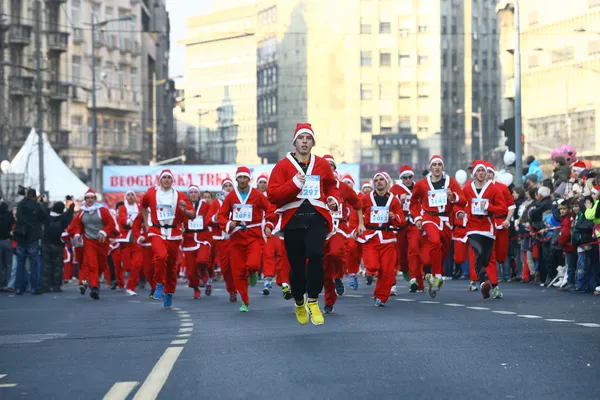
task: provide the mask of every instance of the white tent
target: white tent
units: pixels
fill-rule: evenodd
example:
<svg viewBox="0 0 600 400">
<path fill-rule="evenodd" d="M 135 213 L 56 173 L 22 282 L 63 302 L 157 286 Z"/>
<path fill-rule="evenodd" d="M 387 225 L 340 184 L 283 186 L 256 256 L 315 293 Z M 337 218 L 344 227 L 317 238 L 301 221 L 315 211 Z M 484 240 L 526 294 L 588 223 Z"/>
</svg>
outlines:
<svg viewBox="0 0 600 400">
<path fill-rule="evenodd" d="M 44 132 L 43 141 L 45 189 L 49 194 L 49 201 L 64 201 L 67 195 L 72 195 L 78 198 L 82 197 L 88 188 L 64 163 L 51 146 L 45 133 Z M 23 146 L 12 160 L 10 166 L 10 173 L 20 173 L 24 174 L 24 186 L 34 188 L 39 192 L 40 187 L 39 166 L 38 135 L 33 127 Z"/>
</svg>

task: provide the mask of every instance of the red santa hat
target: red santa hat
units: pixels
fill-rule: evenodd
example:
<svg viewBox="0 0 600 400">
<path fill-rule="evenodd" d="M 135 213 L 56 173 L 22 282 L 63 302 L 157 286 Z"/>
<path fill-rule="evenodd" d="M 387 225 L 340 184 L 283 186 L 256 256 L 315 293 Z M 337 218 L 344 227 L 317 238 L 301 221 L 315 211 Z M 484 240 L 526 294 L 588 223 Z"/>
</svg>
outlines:
<svg viewBox="0 0 600 400">
<path fill-rule="evenodd" d="M 381 173 L 385 175 L 383 176 L 385 176 L 388 183 L 389 184 L 393 183 L 392 182 L 392 179 L 389 173 L 388 173 L 384 171 Z"/>
<path fill-rule="evenodd" d="M 136 195 L 136 192 L 134 190 L 130 189 L 125 192 L 125 197 L 129 194 L 131 193 L 132 194 Z"/>
<path fill-rule="evenodd" d="M 472 175 L 475 176 L 477 170 L 481 168 L 482 168 L 487 171 L 487 162 L 482 160 L 474 160 L 472 164 Z"/>
<path fill-rule="evenodd" d="M 198 186 L 194 184 L 193 184 L 188 187 L 188 193 L 192 191 L 192 190 L 196 190 L 196 191 L 200 192 L 200 190 L 199 186 Z"/>
<path fill-rule="evenodd" d="M 293 145 L 300 134 L 308 134 L 312 137 L 314 142 L 316 143 L 316 137 L 313 130 L 312 129 L 311 124 L 307 123 L 298 123 L 295 130 L 292 143 Z"/>
<path fill-rule="evenodd" d="M 495 172 L 496 172 L 492 163 L 487 161 L 485 161 L 486 168 L 487 172 L 491 172 L 495 174 Z"/>
<path fill-rule="evenodd" d="M 333 156 L 329 154 L 327 154 L 323 156 L 324 159 L 330 163 L 334 163 L 332 164 L 336 167 L 337 165 L 335 160 Z"/>
<path fill-rule="evenodd" d="M 584 162 L 582 161 L 576 161 L 572 166 L 572 170 L 577 173 L 579 173 L 586 169 L 586 166 Z"/>
<path fill-rule="evenodd" d="M 406 175 L 413 175 L 414 177 L 414 172 L 410 166 L 406 165 L 405 165 L 401 167 L 400 171 L 399 178 L 401 178 Z"/>
<path fill-rule="evenodd" d="M 237 168 L 235 176 L 236 179 L 241 176 L 248 177 L 250 180 L 251 176 L 250 170 L 249 168 L 244 166 L 241 166 Z"/>
<path fill-rule="evenodd" d="M 353 178 L 350 174 L 346 174 L 342 177 L 342 181 L 349 184 L 349 185 L 354 186 L 355 184 L 355 182 Z"/>
<path fill-rule="evenodd" d="M 232 185 L 233 185 L 233 180 L 230 178 L 228 177 L 223 179 L 221 184 L 222 188 L 226 183 L 228 183 Z"/>
<path fill-rule="evenodd" d="M 373 189 L 373 183 L 372 185 L 371 181 L 367 180 L 362 183 L 361 189 L 364 189 L 366 187 Z"/>
<path fill-rule="evenodd" d="M 594 195 L 598 195 L 598 194 L 600 191 L 600 187 L 599 185 L 595 185 L 591 190 L 591 193 Z"/>
<path fill-rule="evenodd" d="M 97 197 L 96 193 L 93 189 L 89 188 L 86 192 L 84 196 L 84 199 L 90 196 Z"/>
<path fill-rule="evenodd" d="M 166 169 L 162 170 L 159 176 L 159 180 L 160 180 L 165 176 L 170 176 L 173 180 L 173 175 L 170 169 Z"/>
<path fill-rule="evenodd" d="M 389 174 L 388 174 L 385 172 L 376 172 L 373 177 L 373 181 L 379 176 L 383 177 L 386 181 L 388 185 L 390 184 L 391 180 Z"/>
<path fill-rule="evenodd" d="M 428 168 L 431 168 L 431 166 L 434 162 L 438 162 L 442 163 L 443 166 L 444 164 L 444 162 L 441 156 L 437 155 L 433 155 L 430 159 L 428 164 Z"/>
<path fill-rule="evenodd" d="M 267 174 L 263 173 L 258 177 L 256 182 L 258 183 L 263 182 L 268 183 L 269 176 Z"/>
</svg>

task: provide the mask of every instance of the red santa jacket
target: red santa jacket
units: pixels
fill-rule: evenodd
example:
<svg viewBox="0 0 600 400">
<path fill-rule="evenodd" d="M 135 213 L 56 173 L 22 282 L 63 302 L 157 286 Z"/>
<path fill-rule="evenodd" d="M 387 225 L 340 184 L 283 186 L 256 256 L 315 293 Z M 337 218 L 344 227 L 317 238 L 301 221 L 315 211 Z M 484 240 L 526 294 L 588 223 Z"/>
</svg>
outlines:
<svg viewBox="0 0 600 400">
<path fill-rule="evenodd" d="M 120 236 L 115 240 L 118 242 L 130 242 L 132 235 L 132 228 L 133 222 L 137 216 L 140 212 L 140 206 L 136 204 L 129 206 L 126 204 L 120 207 L 117 213 L 117 221 L 119 228 L 120 232 Z"/>
<path fill-rule="evenodd" d="M 143 218 L 141 213 L 136 216 L 136 217 L 132 224 L 131 230 L 134 241 L 144 247 L 150 247 L 151 243 L 148 236 L 148 232 L 146 230 L 143 222 Z"/>
<path fill-rule="evenodd" d="M 356 227 L 351 227 L 350 223 L 351 213 L 353 211 L 362 210 L 362 206 L 361 201 L 351 186 L 346 183 L 338 181 L 337 185 L 340 195 L 342 203 L 341 207 L 335 212 L 331 212 L 335 230 L 330 235 L 338 232 L 347 238 L 352 237 L 356 228 L 358 225 L 358 220 L 356 217 Z"/>
<path fill-rule="evenodd" d="M 148 223 L 150 224 L 148 236 L 159 236 L 167 240 L 182 240 L 182 226 L 189 219 L 185 213 L 179 208 L 179 202 L 183 200 L 186 204 L 186 210 L 194 210 L 189 200 L 186 195 L 172 188 L 172 194 L 168 206 L 171 206 L 174 212 L 174 216 L 173 221 L 169 224 L 161 223 L 158 218 L 158 210 L 157 208 L 158 202 L 157 198 L 160 187 L 152 187 L 147 191 L 142 200 L 141 207 L 149 209 Z"/>
<path fill-rule="evenodd" d="M 410 223 L 414 224 L 414 220 L 410 217 L 410 202 L 412 195 L 412 190 L 405 185 L 401 183 L 393 185 L 390 189 L 390 192 L 394 194 L 397 197 L 401 204 L 405 217 Z M 413 188 L 414 190 L 414 183 Z"/>
<path fill-rule="evenodd" d="M 502 195 L 506 208 L 505 212 L 499 214 L 494 216 L 495 224 L 497 229 L 504 229 L 502 224 L 508 216 L 508 211 L 516 208 L 512 195 L 510 191 L 506 185 L 500 182 L 492 181 L 492 184 L 496 186 L 500 191 Z"/>
<path fill-rule="evenodd" d="M 223 200 L 216 198 L 210 205 L 209 212 L 206 218 L 211 222 L 209 227 L 212 234 L 212 240 L 224 240 L 228 239 L 228 235 L 222 231 L 218 223 L 217 216 L 221 207 L 223 203 Z"/>
<path fill-rule="evenodd" d="M 184 227 L 182 249 L 185 251 L 190 251 L 199 249 L 201 245 L 210 245 L 210 242 L 212 234 L 208 229 L 210 222 L 208 216 L 210 209 L 210 205 L 203 199 L 201 199 L 198 204 L 195 211 L 196 212 L 196 216 L 195 220 L 189 219 Z M 195 227 L 193 222 L 197 220 L 202 222 L 202 227 Z"/>
<path fill-rule="evenodd" d="M 294 158 L 290 152 L 286 157 L 277 163 L 272 171 L 268 185 L 268 198 L 271 203 L 275 204 L 277 208 L 276 212 L 279 217 L 273 233 L 282 232 L 287 224 L 295 213 L 297 208 L 303 203 L 304 199 L 296 197 L 301 193 L 304 185 L 295 177 L 299 172 L 304 174 L 302 168 Z M 322 158 L 311 154 L 306 175 L 316 175 L 320 176 L 320 195 L 319 199 L 309 199 L 315 210 L 325 218 L 327 222 L 329 232 L 333 231 L 333 223 L 329 208 L 327 206 L 327 199 L 334 199 L 339 208 L 341 205 L 339 191 L 337 187 L 337 181 L 334 176 L 329 163 Z"/>
<path fill-rule="evenodd" d="M 228 194 L 220 208 L 217 218 L 220 228 L 233 237 L 237 235 L 248 236 L 256 236 L 264 239 L 264 234 L 263 229 L 265 226 L 264 218 L 269 209 L 270 204 L 262 193 L 255 188 L 251 188 L 247 196 L 244 200 L 238 191 L 235 187 L 234 190 Z M 243 210 L 243 205 L 248 205 L 252 206 L 251 221 L 242 222 L 240 221 L 234 221 L 238 212 Z M 266 226 L 273 228 L 273 224 L 266 221 Z M 233 222 L 237 222 L 237 226 L 232 227 Z"/>
<path fill-rule="evenodd" d="M 445 174 L 442 178 L 444 189 L 450 189 L 454 195 L 453 201 L 448 200 L 445 206 L 430 205 L 429 200 L 430 197 L 429 192 L 435 190 L 431 180 L 431 175 L 415 183 L 413 189 L 409 207 L 410 213 L 415 223 L 422 219 L 423 224 L 432 223 L 440 230 L 444 230 L 444 225 L 452 229 L 453 219 L 453 205 L 464 205 L 465 201 L 460 187 L 454 178 Z M 431 198 L 434 200 L 435 196 Z"/>
<path fill-rule="evenodd" d="M 386 193 L 387 201 L 386 206 L 389 207 L 389 211 L 395 214 L 393 218 L 390 217 L 387 223 L 379 223 L 371 222 L 372 207 L 378 207 L 374 196 L 375 190 L 368 195 L 364 195 L 361 200 L 363 216 L 366 230 L 363 235 L 359 236 L 357 241 L 361 243 L 373 242 L 376 243 L 390 243 L 398 241 L 396 231 L 406 225 L 406 220 L 399 201 L 392 193 Z"/>
<path fill-rule="evenodd" d="M 474 180 L 464 187 L 463 192 L 466 202 L 467 219 L 466 232 L 467 236 L 477 234 L 489 237 L 495 239 L 495 234 L 496 230 L 493 220 L 494 215 L 498 215 L 506 210 L 502 194 L 499 188 L 489 180 L 477 194 L 477 192 Z M 482 215 L 474 213 L 476 201 L 482 199 L 486 199 L 486 205 Z"/>
<path fill-rule="evenodd" d="M 98 212 L 104 226 L 99 232 L 104 234 L 107 239 L 115 238 L 119 236 L 119 231 L 116 225 L 115 221 L 108 208 L 101 206 L 88 210 L 84 205 L 73 219 L 67 230 L 67 232 L 71 238 L 79 238 L 84 236 L 85 230 L 84 224 L 82 222 L 83 215 L 87 212 Z M 89 241 L 93 239 L 85 239 Z M 108 244 L 108 239 L 106 243 Z"/>
</svg>

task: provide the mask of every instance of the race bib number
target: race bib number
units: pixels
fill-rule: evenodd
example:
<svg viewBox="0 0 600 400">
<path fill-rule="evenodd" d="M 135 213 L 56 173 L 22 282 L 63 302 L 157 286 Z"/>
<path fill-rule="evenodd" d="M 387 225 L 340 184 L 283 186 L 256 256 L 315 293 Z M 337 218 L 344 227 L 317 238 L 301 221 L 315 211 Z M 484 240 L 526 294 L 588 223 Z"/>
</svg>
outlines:
<svg viewBox="0 0 600 400">
<path fill-rule="evenodd" d="M 321 196 L 320 191 L 320 175 L 305 175 L 305 183 L 303 187 L 301 192 L 299 193 L 297 197 L 303 199 L 320 199 Z"/>
<path fill-rule="evenodd" d="M 389 207 L 373 207 L 375 206 L 371 207 L 370 221 L 371 223 L 382 224 L 387 223 L 389 219 Z"/>
<path fill-rule="evenodd" d="M 197 217 L 193 220 L 188 220 L 188 229 L 191 230 L 202 230 L 204 229 L 204 225 L 203 216 L 195 216 Z"/>
<path fill-rule="evenodd" d="M 489 202 L 488 201 L 487 199 L 472 199 L 471 206 L 471 214 L 473 215 L 477 215 L 482 216 L 487 215 L 487 211 L 485 209 L 485 203 Z"/>
<path fill-rule="evenodd" d="M 407 195 L 404 200 L 404 202 L 402 206 L 403 210 L 403 211 L 408 212 L 410 208 L 410 200 L 412 196 L 408 195 Z"/>
<path fill-rule="evenodd" d="M 445 189 L 438 189 L 440 190 L 436 190 L 428 191 L 428 197 L 429 207 L 435 207 L 446 206 L 447 204 L 447 193 Z"/>
<path fill-rule="evenodd" d="M 162 221 L 167 220 L 174 219 L 175 215 L 172 205 L 160 204 L 158 205 L 157 206 L 157 215 L 158 221 Z"/>
<path fill-rule="evenodd" d="M 237 222 L 252 222 L 252 204 L 235 204 L 233 210 L 233 220 Z"/>
</svg>

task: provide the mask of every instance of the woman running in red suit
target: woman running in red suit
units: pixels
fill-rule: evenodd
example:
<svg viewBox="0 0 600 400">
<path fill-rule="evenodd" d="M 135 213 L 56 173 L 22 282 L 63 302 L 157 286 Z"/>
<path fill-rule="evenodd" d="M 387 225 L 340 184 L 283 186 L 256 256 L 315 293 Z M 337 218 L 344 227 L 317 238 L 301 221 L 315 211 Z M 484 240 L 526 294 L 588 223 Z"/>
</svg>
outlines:
<svg viewBox="0 0 600 400">
<path fill-rule="evenodd" d="M 144 196 L 141 204 L 144 223 L 151 241 L 154 254 L 154 262 L 156 286 L 154 298 L 159 300 L 164 294 L 163 305 L 166 309 L 172 307 L 172 297 L 176 289 L 178 272 L 177 267 L 177 261 L 179 253 L 179 248 L 182 238 L 182 225 L 195 217 L 195 210 L 185 194 L 173 189 L 173 174 L 167 169 L 162 171 L 159 177 L 160 186 L 150 188 Z"/>
<path fill-rule="evenodd" d="M 188 189 L 188 193 L 189 199 L 195 209 L 195 218 L 188 221 L 183 234 L 183 243 L 182 248 L 184 255 L 184 260 L 188 278 L 188 286 L 194 290 L 193 299 L 199 299 L 201 295 L 199 287 L 200 283 L 200 274 L 202 270 L 208 269 L 211 256 L 210 233 L 208 230 L 209 221 L 207 217 L 208 215 L 210 206 L 204 199 L 200 199 L 200 194 L 199 187 L 195 185 L 191 185 Z M 207 283 L 206 288 L 206 295 L 210 296 L 212 289 L 212 276 Z"/>
<path fill-rule="evenodd" d="M 151 243 L 148 236 L 148 233 L 145 228 L 143 222 L 142 213 L 138 214 L 133 223 L 132 229 L 134 241 L 141 246 L 142 262 L 142 266 L 144 275 L 151 288 L 149 298 L 152 299 L 155 291 L 156 285 L 154 270 L 153 255 Z"/>
<path fill-rule="evenodd" d="M 137 197 L 135 191 L 129 189 L 125 195 L 125 201 L 123 206 L 118 209 L 117 216 L 117 221 L 122 235 L 115 241 L 120 242 L 120 247 L 116 251 L 120 252 L 120 259 L 124 268 L 130 271 L 129 277 L 127 282 L 126 291 L 127 295 L 136 297 L 137 293 L 135 292 L 142 267 L 142 260 L 141 247 L 134 239 L 132 232 L 133 223 L 140 212 L 140 208 L 137 202 Z M 123 268 L 120 273 L 123 274 Z"/>
<path fill-rule="evenodd" d="M 83 241 L 83 263 L 80 270 L 80 279 L 89 281 L 91 289 L 90 297 L 96 300 L 99 300 L 99 275 L 101 270 L 106 264 L 109 251 L 109 239 L 119 237 L 119 232 L 116 227 L 115 220 L 108 209 L 100 204 L 96 203 L 96 193 L 90 188 L 84 196 L 84 204 L 82 205 L 78 214 L 73 220 L 67 230 L 70 236 L 80 243 Z M 87 287 L 84 282 L 80 287 L 80 291 L 84 294 Z"/>
</svg>

